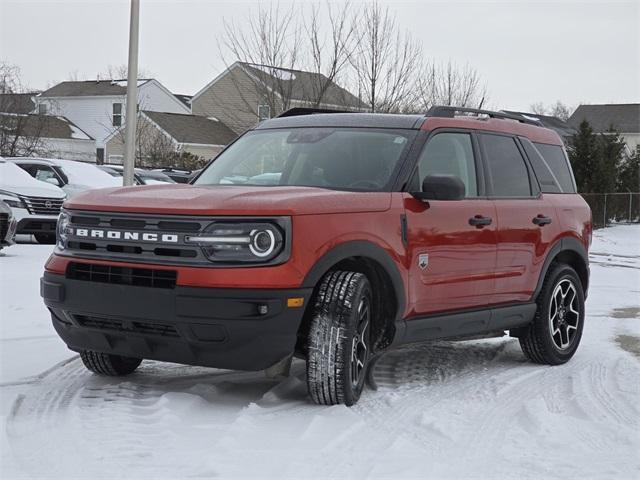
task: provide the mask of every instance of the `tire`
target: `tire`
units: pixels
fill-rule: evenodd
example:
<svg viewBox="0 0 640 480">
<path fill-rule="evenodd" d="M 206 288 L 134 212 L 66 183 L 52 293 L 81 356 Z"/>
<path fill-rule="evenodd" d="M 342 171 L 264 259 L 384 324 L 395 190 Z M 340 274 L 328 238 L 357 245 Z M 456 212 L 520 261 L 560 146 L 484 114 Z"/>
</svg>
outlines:
<svg viewBox="0 0 640 480">
<path fill-rule="evenodd" d="M 546 277 L 541 291 L 537 300 L 537 310 L 533 322 L 519 339 L 521 347 L 525 355 L 530 361 L 541 364 L 556 365 L 565 363 L 575 354 L 581 339 L 585 318 L 584 293 L 581 281 L 573 268 L 565 264 L 557 263 L 551 267 Z"/>
<path fill-rule="evenodd" d="M 371 353 L 372 292 L 370 282 L 364 274 L 346 271 L 334 271 L 328 273 L 320 283 L 313 313 L 308 340 L 307 369 L 307 384 L 309 394 L 314 403 L 325 405 L 343 404 L 350 406 L 357 402 L 364 387 L 366 371 Z"/>
<path fill-rule="evenodd" d="M 41 244 L 44 244 L 51 245 L 56 243 L 56 236 L 55 234 L 47 233 L 35 233 L 34 236 L 37 242 Z"/>
<path fill-rule="evenodd" d="M 136 370 L 141 363 L 142 359 L 108 354 L 85 350 L 79 353 L 82 361 L 87 369 L 96 374 L 106 376 L 122 376 L 130 374 Z"/>
</svg>

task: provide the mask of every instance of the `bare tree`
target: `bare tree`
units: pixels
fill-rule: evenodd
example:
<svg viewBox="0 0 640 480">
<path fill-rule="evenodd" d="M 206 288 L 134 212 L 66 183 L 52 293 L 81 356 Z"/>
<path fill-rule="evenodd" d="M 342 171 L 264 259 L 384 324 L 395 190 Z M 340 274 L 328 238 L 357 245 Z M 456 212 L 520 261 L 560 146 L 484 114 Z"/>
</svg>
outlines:
<svg viewBox="0 0 640 480">
<path fill-rule="evenodd" d="M 424 74 L 420 76 L 418 91 L 419 93 L 416 104 L 423 111 L 435 105 L 453 106 L 475 108 L 481 108 L 485 105 L 487 98 L 487 89 L 478 72 L 468 64 L 461 67 L 449 60 L 445 63 L 432 63 L 426 66 Z"/>
<path fill-rule="evenodd" d="M 224 58 L 229 55 L 235 60 L 244 64 L 241 70 L 235 73 L 237 77 L 234 82 L 244 103 L 243 111 L 236 113 L 259 117 L 258 105 L 268 105 L 273 115 L 291 107 L 293 87 L 291 70 L 297 70 L 299 60 L 298 56 L 301 33 L 301 27 L 297 21 L 298 15 L 295 7 L 287 11 L 282 10 L 279 5 L 271 5 L 267 8 L 260 6 L 256 15 L 247 17 L 241 25 L 231 22 L 224 21 L 224 34 L 219 40 L 220 54 Z M 229 69 L 231 63 L 225 61 Z"/>
<path fill-rule="evenodd" d="M 409 110 L 413 102 L 412 94 L 415 90 L 420 73 L 423 54 L 421 45 L 413 39 L 409 33 L 400 31 L 396 23 L 395 17 L 390 13 L 388 8 L 383 8 L 376 2 L 366 4 L 356 23 L 357 42 L 351 57 L 351 61 L 359 94 L 372 112 L 395 112 Z"/>
<path fill-rule="evenodd" d="M 571 112 L 576 109 L 568 106 L 558 100 L 556 103 L 551 105 L 547 107 L 543 102 L 538 102 L 530 105 L 531 112 L 541 115 L 547 115 L 556 117 L 564 121 L 567 121 L 571 115 Z"/>
<path fill-rule="evenodd" d="M 48 117 L 30 113 L 34 106 L 31 100 L 31 96 L 37 94 L 26 91 L 20 79 L 20 71 L 18 67 L 4 62 L 0 62 L 0 155 L 9 157 L 18 156 L 47 155 L 48 150 L 44 137 L 49 124 Z"/>
<path fill-rule="evenodd" d="M 308 42 L 308 46 L 310 61 L 305 67 L 316 75 L 312 76 L 311 91 L 308 96 L 313 106 L 318 107 L 322 103 L 328 91 L 337 81 L 340 76 L 349 66 L 349 61 L 352 56 L 355 45 L 357 16 L 352 12 L 352 6 L 350 0 L 343 3 L 341 8 L 337 8 L 327 0 L 324 4 L 313 4 L 304 26 L 305 36 Z M 344 97 L 341 102 L 347 103 Z"/>
</svg>

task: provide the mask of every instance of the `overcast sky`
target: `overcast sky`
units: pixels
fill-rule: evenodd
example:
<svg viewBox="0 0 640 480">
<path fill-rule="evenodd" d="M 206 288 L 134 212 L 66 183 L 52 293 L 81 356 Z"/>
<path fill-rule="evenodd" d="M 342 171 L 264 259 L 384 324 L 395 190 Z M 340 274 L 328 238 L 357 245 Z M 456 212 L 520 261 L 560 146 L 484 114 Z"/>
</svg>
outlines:
<svg viewBox="0 0 640 480">
<path fill-rule="evenodd" d="M 421 41 L 427 57 L 472 64 L 487 82 L 492 107 L 525 110 L 534 102 L 550 103 L 560 100 L 572 106 L 582 103 L 611 103 L 640 102 L 640 0 L 587 2 L 570 1 L 448 2 L 383 0 L 396 13 L 399 24 Z M 66 1 L 0 0 L 0 59 L 21 67 L 23 82 L 33 89 L 42 89 L 68 78 L 71 72 L 91 78 L 108 65 L 127 64 L 129 1 Z M 141 0 L 140 65 L 175 93 L 194 94 L 226 66 L 218 54 L 217 39 L 225 19 L 239 23 L 256 7 L 256 1 L 174 1 Z"/>
</svg>

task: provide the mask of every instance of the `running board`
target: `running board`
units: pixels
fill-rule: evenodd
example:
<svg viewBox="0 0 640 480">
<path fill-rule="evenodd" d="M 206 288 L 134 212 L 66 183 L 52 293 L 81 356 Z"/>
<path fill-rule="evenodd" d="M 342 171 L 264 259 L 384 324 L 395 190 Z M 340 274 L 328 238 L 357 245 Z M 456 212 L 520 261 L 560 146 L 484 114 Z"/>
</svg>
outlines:
<svg viewBox="0 0 640 480">
<path fill-rule="evenodd" d="M 394 346 L 409 343 L 440 339 L 454 339 L 462 337 L 476 336 L 525 326 L 533 320 L 537 307 L 536 303 L 528 303 L 455 313 L 405 319 L 398 323 L 396 337 L 393 342 Z"/>
</svg>

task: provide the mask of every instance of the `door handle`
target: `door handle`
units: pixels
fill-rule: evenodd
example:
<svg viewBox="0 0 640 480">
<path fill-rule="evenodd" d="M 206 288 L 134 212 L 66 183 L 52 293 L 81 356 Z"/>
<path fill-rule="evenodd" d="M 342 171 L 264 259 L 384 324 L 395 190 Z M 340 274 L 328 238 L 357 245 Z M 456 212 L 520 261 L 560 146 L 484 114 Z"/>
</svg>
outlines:
<svg viewBox="0 0 640 480">
<path fill-rule="evenodd" d="M 483 227 L 491 224 L 492 222 L 492 218 L 490 217 L 485 217 L 481 215 L 475 215 L 475 216 L 469 219 L 469 224 L 478 228 L 483 228 Z"/>
<path fill-rule="evenodd" d="M 552 223 L 552 219 L 542 214 L 540 214 L 535 217 L 532 220 L 535 225 L 542 226 Z"/>
</svg>

